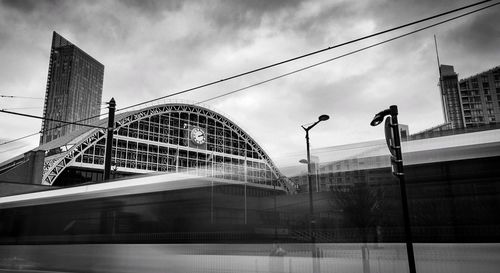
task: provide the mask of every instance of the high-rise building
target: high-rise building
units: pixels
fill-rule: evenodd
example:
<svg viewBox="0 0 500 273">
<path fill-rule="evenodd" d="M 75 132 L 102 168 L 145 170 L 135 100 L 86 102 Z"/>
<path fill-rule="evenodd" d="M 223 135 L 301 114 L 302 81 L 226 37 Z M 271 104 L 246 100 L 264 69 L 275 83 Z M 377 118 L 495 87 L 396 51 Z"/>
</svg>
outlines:
<svg viewBox="0 0 500 273">
<path fill-rule="evenodd" d="M 459 80 L 460 93 L 462 101 L 465 124 L 466 127 L 476 127 L 489 124 L 500 123 L 500 66 L 498 66 L 489 70 L 473 76 Z"/>
<path fill-rule="evenodd" d="M 445 123 L 450 123 L 451 129 L 464 128 L 464 121 L 462 107 L 459 90 L 458 81 L 458 74 L 454 70 L 453 66 L 447 65 L 440 65 L 440 79 L 439 83 L 441 91 L 442 103 L 444 115 Z"/>
<path fill-rule="evenodd" d="M 445 125 L 452 127 L 448 129 L 470 128 L 496 124 L 500 122 L 500 66 L 467 78 L 459 80 L 452 66 L 446 65 L 441 65 L 440 70 L 441 76 L 440 83 L 443 107 L 445 119 Z"/>
<path fill-rule="evenodd" d="M 44 106 L 44 118 L 49 119 L 85 123 L 90 123 L 96 120 L 100 112 L 104 72 L 104 66 L 92 57 L 57 33 L 53 32 L 48 74 Z M 80 128 L 82 126 L 63 124 L 56 121 L 44 120 L 42 123 L 42 132 L 40 138 L 40 145 L 65 135 Z M 96 118 L 89 119 L 91 116 Z"/>
</svg>

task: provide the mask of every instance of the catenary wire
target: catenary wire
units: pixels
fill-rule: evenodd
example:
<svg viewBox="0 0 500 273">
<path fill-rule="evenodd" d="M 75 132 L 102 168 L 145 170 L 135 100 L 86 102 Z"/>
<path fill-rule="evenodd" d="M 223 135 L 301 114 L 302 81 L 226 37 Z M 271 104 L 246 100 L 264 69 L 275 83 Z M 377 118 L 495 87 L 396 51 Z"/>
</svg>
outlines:
<svg viewBox="0 0 500 273">
<path fill-rule="evenodd" d="M 261 71 L 287 63 L 301 59 L 327 51 L 374 37 L 410 26 L 447 15 L 466 9 L 492 1 L 493 0 L 485 0 L 472 4 L 471 4 L 445 12 L 422 19 L 417 20 L 412 22 L 388 29 L 342 43 L 322 49 L 291 58 L 278 62 L 255 69 L 215 81 L 200 85 L 157 98 L 149 100 L 119 109 L 116 110 L 117 112 L 132 108 L 159 100 L 190 92 L 196 90 L 217 84 L 254 73 Z"/>
<path fill-rule="evenodd" d="M 28 109 L 39 109 L 43 107 L 39 106 L 37 107 L 25 107 L 9 108 L 3 108 L 3 110 L 13 110 Z"/>
<path fill-rule="evenodd" d="M 159 100 L 178 95 L 213 85 L 219 83 L 277 66 L 323 52 L 329 50 L 380 35 L 409 26 L 440 17 L 475 6 L 483 4 L 493 0 L 485 0 L 439 14 L 386 30 L 326 48 L 302 55 L 276 63 L 259 68 L 216 81 L 211 82 L 161 97 L 136 104 L 116 110 L 117 112 Z M 207 102 L 222 97 L 248 89 L 268 82 L 294 74 L 337 59 L 354 54 L 361 51 L 398 39 L 415 33 L 444 23 L 479 11 L 500 4 L 499 2 L 491 5 L 454 17 L 408 33 L 377 43 L 371 45 L 327 60 L 275 77 L 241 88 L 232 91 L 209 99 L 198 102 L 196 104 Z M 0 145 L 7 144 L 22 139 L 38 134 L 44 133 L 70 124 L 64 124 L 66 125 L 59 126 L 35 133 L 2 143 Z M 81 120 L 75 122 L 80 122 L 99 117 L 107 114 L 101 114 Z M 12 97 L 10 96 L 0 95 L 3 97 Z"/>
<path fill-rule="evenodd" d="M 5 95 L 0 95 L 0 97 L 5 98 L 13 98 L 28 99 L 41 99 L 43 98 L 31 97 L 21 96 Z"/>
<path fill-rule="evenodd" d="M 66 123 L 67 124 L 62 124 L 57 126 L 36 132 L 33 133 L 28 135 L 0 143 L 0 146 L 3 145 L 11 143 L 17 141 L 33 136 L 40 134 L 41 134 L 54 130 L 71 125 Z M 107 113 L 102 113 L 104 114 L 101 114 L 93 116 L 83 119 L 75 121 L 73 122 L 76 123 L 83 122 L 89 120 L 101 117 L 102 116 L 107 115 Z"/>
<path fill-rule="evenodd" d="M 70 125 L 76 125 L 88 127 L 104 129 L 108 129 L 105 127 L 97 126 L 93 125 L 80 123 L 76 122 L 65 121 L 54 119 L 41 117 L 32 115 L 14 112 L 2 109 L 0 111 L 1 112 L 14 115 L 40 119 L 47 121 L 51 121 L 63 123 Z"/>
<path fill-rule="evenodd" d="M 500 4 L 500 2 L 493 4 L 465 13 L 461 15 L 450 18 L 415 30 L 380 42 L 372 44 L 368 46 L 334 57 L 302 68 L 262 81 L 231 91 L 196 103 L 196 104 L 200 104 L 239 92 L 282 78 L 301 72 L 332 61 L 375 47 L 410 35 L 436 26 L 471 14 Z"/>
<path fill-rule="evenodd" d="M 33 136 L 40 134 L 42 132 L 36 132 L 25 136 L 14 139 L 0 143 L 0 145 L 4 145 L 18 141 Z M 3 152 L 5 152 L 4 150 Z"/>
</svg>

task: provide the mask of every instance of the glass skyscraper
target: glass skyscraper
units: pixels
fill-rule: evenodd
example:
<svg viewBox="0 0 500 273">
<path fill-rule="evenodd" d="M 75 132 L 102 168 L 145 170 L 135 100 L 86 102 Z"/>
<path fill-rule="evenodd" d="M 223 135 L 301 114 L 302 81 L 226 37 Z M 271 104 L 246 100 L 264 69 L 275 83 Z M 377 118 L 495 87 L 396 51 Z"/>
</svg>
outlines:
<svg viewBox="0 0 500 273">
<path fill-rule="evenodd" d="M 45 120 L 42 123 L 42 130 L 40 138 L 40 144 L 44 144 L 67 134 L 80 128 L 81 126 L 61 123 L 54 120 L 77 122 L 88 124 L 98 119 L 100 112 L 104 72 L 104 66 L 92 57 L 57 33 L 53 32 L 48 74 L 44 106 L 44 118 L 53 120 Z"/>
</svg>

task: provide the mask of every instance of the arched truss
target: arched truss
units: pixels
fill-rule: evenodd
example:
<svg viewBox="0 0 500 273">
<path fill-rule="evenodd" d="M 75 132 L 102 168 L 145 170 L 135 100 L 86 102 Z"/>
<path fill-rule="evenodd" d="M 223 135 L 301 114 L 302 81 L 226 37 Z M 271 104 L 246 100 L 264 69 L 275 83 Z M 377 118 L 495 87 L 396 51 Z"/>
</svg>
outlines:
<svg viewBox="0 0 500 273">
<path fill-rule="evenodd" d="M 68 151 L 51 156 L 47 157 L 44 162 L 43 175 L 42 180 L 42 184 L 48 185 L 52 185 L 56 179 L 68 165 L 73 162 L 78 156 L 82 155 L 85 150 L 94 145 L 100 140 L 106 137 L 106 132 L 102 129 L 92 129 L 89 133 L 88 131 L 89 136 L 71 147 Z"/>
<path fill-rule="evenodd" d="M 143 109 L 130 113 L 122 117 L 118 117 L 116 123 L 115 132 L 121 127 L 127 126 L 133 122 L 156 115 L 172 112 L 181 112 L 196 113 L 213 119 L 228 127 L 252 147 L 253 151 L 257 152 L 260 158 L 264 160 L 277 178 L 279 183 L 290 192 L 294 192 L 295 188 L 293 184 L 288 178 L 284 177 L 261 147 L 246 133 L 239 127 L 225 117 L 213 111 L 199 106 L 187 104 L 164 104 Z M 72 164 L 78 156 L 82 155 L 87 149 L 106 137 L 106 132 L 102 129 L 93 129 L 86 133 L 89 136 L 84 138 L 70 148 L 65 152 L 48 157 L 45 160 L 42 183 L 48 185 L 52 185 L 56 179 L 66 167 Z"/>
</svg>

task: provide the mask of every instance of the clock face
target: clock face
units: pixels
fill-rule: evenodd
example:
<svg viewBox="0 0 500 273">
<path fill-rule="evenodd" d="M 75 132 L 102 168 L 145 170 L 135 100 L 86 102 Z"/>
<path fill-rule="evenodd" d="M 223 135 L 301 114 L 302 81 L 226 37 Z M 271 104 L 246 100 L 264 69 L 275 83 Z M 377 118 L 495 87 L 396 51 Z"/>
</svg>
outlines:
<svg viewBox="0 0 500 273">
<path fill-rule="evenodd" d="M 192 129 L 190 135 L 192 141 L 196 144 L 200 145 L 204 144 L 206 140 L 206 136 L 204 131 L 200 128 L 196 127 Z"/>
</svg>

